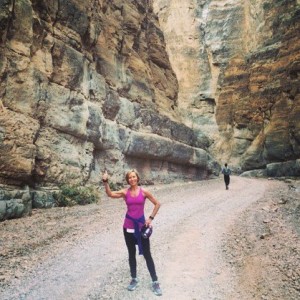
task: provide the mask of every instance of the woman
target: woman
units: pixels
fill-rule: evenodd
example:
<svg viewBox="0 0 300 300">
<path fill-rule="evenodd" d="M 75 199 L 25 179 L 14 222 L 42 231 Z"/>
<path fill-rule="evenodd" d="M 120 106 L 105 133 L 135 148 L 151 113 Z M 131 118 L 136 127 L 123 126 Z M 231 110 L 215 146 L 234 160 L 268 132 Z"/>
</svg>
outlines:
<svg viewBox="0 0 300 300">
<path fill-rule="evenodd" d="M 159 285 L 154 263 L 150 251 L 150 242 L 149 238 L 146 239 L 141 237 L 141 228 L 144 226 L 149 227 L 154 219 L 160 207 L 160 204 L 154 196 L 148 191 L 138 185 L 140 178 L 138 172 L 135 170 L 131 170 L 126 173 L 126 180 L 130 187 L 117 191 L 111 191 L 108 181 L 108 175 L 106 170 L 102 177 L 102 180 L 105 186 L 105 190 L 108 197 L 113 198 L 123 198 L 127 206 L 127 212 L 124 221 L 123 228 L 124 236 L 128 251 L 130 271 L 132 279 L 127 288 L 130 291 L 135 290 L 138 285 L 136 255 L 136 243 L 139 247 L 139 254 L 143 254 L 152 280 L 152 289 L 155 295 L 163 295 Z M 144 210 L 145 200 L 148 198 L 153 203 L 154 207 L 152 212 L 148 219 L 145 219 Z"/>
</svg>

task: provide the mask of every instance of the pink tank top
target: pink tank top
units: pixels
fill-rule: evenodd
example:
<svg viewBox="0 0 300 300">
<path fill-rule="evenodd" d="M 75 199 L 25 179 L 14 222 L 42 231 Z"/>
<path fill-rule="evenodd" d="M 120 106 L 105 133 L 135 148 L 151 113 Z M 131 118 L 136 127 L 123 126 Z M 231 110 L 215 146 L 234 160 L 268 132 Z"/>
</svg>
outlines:
<svg viewBox="0 0 300 300">
<path fill-rule="evenodd" d="M 131 196 L 130 191 L 128 188 L 125 198 L 125 200 L 127 207 L 127 214 L 133 218 L 138 219 L 144 215 L 144 212 L 145 198 L 143 195 L 142 188 L 139 188 L 139 192 L 137 196 Z M 134 229 L 134 222 L 131 220 L 125 217 L 124 223 L 123 227 L 127 229 Z"/>
</svg>

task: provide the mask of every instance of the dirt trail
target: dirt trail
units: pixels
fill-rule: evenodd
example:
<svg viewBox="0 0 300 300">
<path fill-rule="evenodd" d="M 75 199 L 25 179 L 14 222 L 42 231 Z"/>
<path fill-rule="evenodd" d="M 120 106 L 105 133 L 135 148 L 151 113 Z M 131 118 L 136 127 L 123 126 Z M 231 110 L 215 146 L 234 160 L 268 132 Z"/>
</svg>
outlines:
<svg viewBox="0 0 300 300">
<path fill-rule="evenodd" d="M 9 240 L 0 259 L 10 259 L 5 263 L 1 263 L 0 275 L 10 270 L 2 279 L 0 294 L 1 300 L 25 299 L 36 300 L 47 299 L 51 300 L 80 299 L 157 299 L 150 289 L 150 278 L 143 257 L 138 257 L 138 275 L 140 282 L 138 289 L 132 292 L 127 292 L 126 287 L 130 279 L 126 248 L 122 233 L 122 224 L 125 211 L 125 206 L 122 200 L 110 199 L 103 195 L 101 202 L 94 206 L 72 208 L 63 210 L 58 208 L 47 212 L 37 212 L 32 216 L 23 220 L 11 220 L 1 224 L 0 232 L 7 236 L 11 231 L 12 226 L 22 228 L 28 225 L 36 236 L 31 237 L 36 247 L 24 242 L 28 238 L 28 230 L 14 232 L 16 242 L 19 250 L 27 246 L 29 253 L 20 255 L 8 255 L 13 252 L 12 240 Z M 232 176 L 230 190 L 225 190 L 222 178 L 208 181 L 150 187 L 149 188 L 161 202 L 162 206 L 154 222 L 154 231 L 151 241 L 152 252 L 163 294 L 159 299 L 178 300 L 238 299 L 239 295 L 234 293 L 238 280 L 233 268 L 224 261 L 222 243 L 232 225 L 250 205 L 264 198 L 266 191 L 282 187 L 280 182 L 245 178 Z M 42 231 L 55 230 L 60 226 L 63 231 L 51 238 L 41 237 Z M 147 205 L 146 212 L 150 213 L 152 207 Z M 40 239 L 40 244 L 35 239 Z M 48 242 L 43 245 L 43 240 Z"/>
</svg>

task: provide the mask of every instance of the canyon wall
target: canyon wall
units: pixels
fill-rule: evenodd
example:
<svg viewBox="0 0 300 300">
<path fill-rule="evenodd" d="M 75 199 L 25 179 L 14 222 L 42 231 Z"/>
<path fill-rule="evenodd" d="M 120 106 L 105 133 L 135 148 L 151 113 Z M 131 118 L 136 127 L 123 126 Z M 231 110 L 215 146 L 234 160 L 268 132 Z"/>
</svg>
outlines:
<svg viewBox="0 0 300 300">
<path fill-rule="evenodd" d="M 299 25 L 300 8 L 298 0 L 252 0 L 248 1 L 234 0 L 221 1 L 213 0 L 190 0 L 186 1 L 170 0 L 154 0 L 154 9 L 159 17 L 160 25 L 164 33 L 170 60 L 179 82 L 178 107 L 185 124 L 201 130 L 214 141 L 208 149 L 219 162 L 229 162 L 234 169 L 240 172 L 247 170 L 262 169 L 269 175 L 300 175 L 297 160 L 300 156 L 300 99 L 299 90 L 300 52 Z"/>
<path fill-rule="evenodd" d="M 0 219 L 18 217 L 31 211 L 31 207 L 50 207 L 56 204 L 52 195 L 62 184 L 88 186 L 98 186 L 101 182 L 101 174 L 107 168 L 112 183 L 124 184 L 124 175 L 128 168 L 136 168 L 141 172 L 142 183 L 167 182 L 178 180 L 196 180 L 208 178 L 219 172 L 220 166 L 207 151 L 212 141 L 200 130 L 194 130 L 183 123 L 178 112 L 178 81 L 170 64 L 163 35 L 150 1 L 92 0 L 87 1 L 75 0 L 66 1 L 28 0 L 1 0 L 0 5 L 0 34 L 1 38 L 0 59 L 0 186 Z"/>
</svg>

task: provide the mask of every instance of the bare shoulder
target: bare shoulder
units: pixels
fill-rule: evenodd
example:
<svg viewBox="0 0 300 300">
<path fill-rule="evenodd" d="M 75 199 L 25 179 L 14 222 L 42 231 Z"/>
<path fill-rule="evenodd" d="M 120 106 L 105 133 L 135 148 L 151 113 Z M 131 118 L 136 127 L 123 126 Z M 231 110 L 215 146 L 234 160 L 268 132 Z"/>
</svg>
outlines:
<svg viewBox="0 0 300 300">
<path fill-rule="evenodd" d="M 144 196 L 150 198 L 148 197 L 153 197 L 151 193 L 151 192 L 146 189 L 141 187 L 141 189 L 143 193 Z"/>
<path fill-rule="evenodd" d="M 126 196 L 128 189 L 129 188 L 124 188 L 120 190 L 119 193 L 123 195 L 121 196 Z"/>
<path fill-rule="evenodd" d="M 143 194 L 149 193 L 148 192 L 144 187 L 140 187 L 141 190 Z"/>
</svg>

